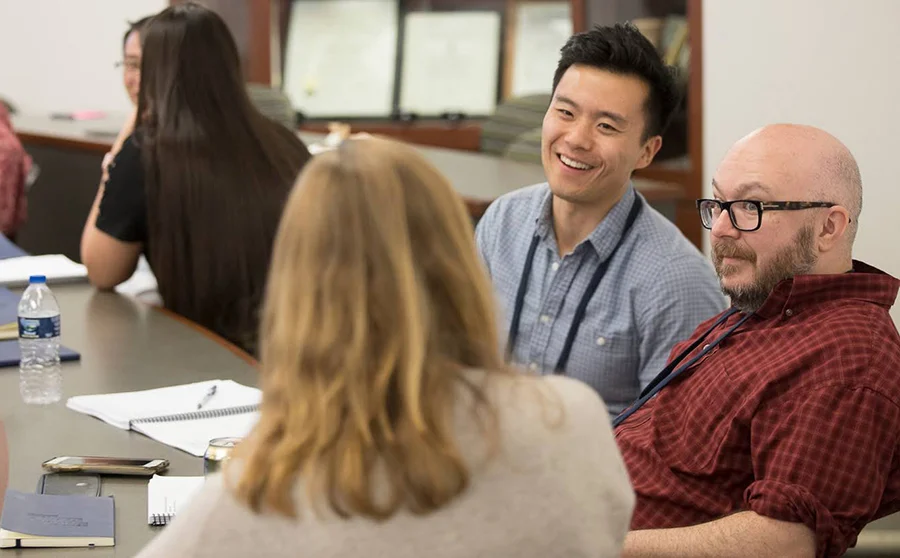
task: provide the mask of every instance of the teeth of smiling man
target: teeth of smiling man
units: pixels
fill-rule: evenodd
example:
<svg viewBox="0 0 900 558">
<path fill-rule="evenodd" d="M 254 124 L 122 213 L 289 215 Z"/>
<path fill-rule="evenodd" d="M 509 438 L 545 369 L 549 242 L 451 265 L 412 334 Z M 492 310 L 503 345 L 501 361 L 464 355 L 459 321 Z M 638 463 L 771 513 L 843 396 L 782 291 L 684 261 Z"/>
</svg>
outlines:
<svg viewBox="0 0 900 558">
<path fill-rule="evenodd" d="M 563 163 L 568 166 L 580 170 L 588 170 L 594 167 L 583 163 L 569 158 L 564 155 L 560 154 L 560 158 Z"/>
</svg>

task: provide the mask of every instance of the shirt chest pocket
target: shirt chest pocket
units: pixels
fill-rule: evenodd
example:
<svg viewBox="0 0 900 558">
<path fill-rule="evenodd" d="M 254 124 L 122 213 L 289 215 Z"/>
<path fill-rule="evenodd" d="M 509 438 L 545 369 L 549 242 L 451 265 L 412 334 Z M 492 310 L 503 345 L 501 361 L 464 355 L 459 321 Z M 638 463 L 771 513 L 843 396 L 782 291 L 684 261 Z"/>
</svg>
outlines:
<svg viewBox="0 0 900 558">
<path fill-rule="evenodd" d="M 597 358 L 603 360 L 609 359 L 615 361 L 623 359 L 628 359 L 637 354 L 636 339 L 633 332 L 601 326 L 593 328 L 583 328 L 587 330 L 583 341 L 586 350 L 591 353 Z"/>
<path fill-rule="evenodd" d="M 579 332 L 578 338 L 572 352 L 572 364 L 582 369 L 591 370 L 602 379 L 603 391 L 602 396 L 610 402 L 630 402 L 636 397 L 638 388 L 637 370 L 638 356 L 637 338 L 634 332 L 607 326 L 587 327 L 586 323 Z"/>
<path fill-rule="evenodd" d="M 741 405 L 741 390 L 737 389 L 722 362 L 711 363 L 694 370 L 692 375 L 663 389 L 658 396 L 659 400 L 654 418 L 655 447 L 662 460 L 674 470 L 694 474 L 712 473 L 725 461 L 740 457 L 741 449 L 735 445 L 735 440 L 749 438 L 749 432 L 744 436 L 740 434 L 741 424 L 735 418 Z"/>
</svg>

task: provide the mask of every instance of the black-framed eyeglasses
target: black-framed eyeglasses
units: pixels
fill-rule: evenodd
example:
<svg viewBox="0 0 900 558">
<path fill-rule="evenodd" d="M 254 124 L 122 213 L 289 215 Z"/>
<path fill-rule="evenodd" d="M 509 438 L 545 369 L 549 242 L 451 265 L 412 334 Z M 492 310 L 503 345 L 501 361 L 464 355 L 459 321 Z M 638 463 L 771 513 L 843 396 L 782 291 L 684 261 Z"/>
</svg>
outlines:
<svg viewBox="0 0 900 558">
<path fill-rule="evenodd" d="M 711 229 L 723 210 L 728 213 L 733 226 L 740 231 L 751 232 L 759 229 L 761 225 L 763 212 L 767 210 L 786 210 L 790 211 L 814 208 L 830 208 L 840 204 L 818 201 L 780 201 L 764 202 L 756 200 L 734 200 L 726 202 L 714 199 L 699 199 L 696 203 L 700 215 L 701 223 L 705 229 Z"/>
</svg>

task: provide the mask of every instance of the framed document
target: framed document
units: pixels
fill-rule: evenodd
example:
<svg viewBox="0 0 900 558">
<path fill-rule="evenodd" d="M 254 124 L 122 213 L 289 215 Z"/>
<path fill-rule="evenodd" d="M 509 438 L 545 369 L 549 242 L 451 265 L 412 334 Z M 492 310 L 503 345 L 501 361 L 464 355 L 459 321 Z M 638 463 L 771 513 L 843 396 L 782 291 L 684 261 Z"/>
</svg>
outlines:
<svg viewBox="0 0 900 558">
<path fill-rule="evenodd" d="M 518 4 L 515 9 L 513 49 L 511 54 L 512 72 L 508 92 L 515 97 L 533 94 L 549 93 L 552 89 L 552 80 L 559 58 L 561 48 L 573 33 L 572 15 L 570 2 L 545 1 L 541 2 L 523 2 Z"/>
<path fill-rule="evenodd" d="M 284 90 L 291 99 L 295 109 L 308 117 L 318 118 L 341 117 L 383 117 L 391 115 L 395 81 L 398 26 L 398 0 L 293 0 L 287 35 L 284 69 Z"/>
<path fill-rule="evenodd" d="M 438 115 L 448 112 L 456 112 L 471 116 L 492 114 L 496 105 L 498 94 L 501 35 L 501 15 L 491 11 L 456 11 L 451 12 L 418 12 L 407 14 L 404 21 L 404 39 L 402 57 L 400 97 L 400 110 L 421 115 Z"/>
</svg>

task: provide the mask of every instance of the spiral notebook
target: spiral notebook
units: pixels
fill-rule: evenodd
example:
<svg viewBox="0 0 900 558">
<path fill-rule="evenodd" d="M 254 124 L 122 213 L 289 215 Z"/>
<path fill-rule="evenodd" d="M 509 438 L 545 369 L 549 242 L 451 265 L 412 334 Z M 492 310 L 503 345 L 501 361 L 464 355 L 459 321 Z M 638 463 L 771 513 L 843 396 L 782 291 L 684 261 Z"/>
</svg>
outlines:
<svg viewBox="0 0 900 558">
<path fill-rule="evenodd" d="M 184 509 L 196 492 L 202 488 L 205 478 L 201 476 L 162 476 L 154 475 L 148 483 L 148 524 L 155 526 L 166 525 L 176 517 L 178 510 Z"/>
<path fill-rule="evenodd" d="M 70 397 L 65 406 L 75 411 L 96 417 L 120 429 L 136 431 L 165 444 L 199 457 L 203 455 L 210 439 L 222 437 L 242 437 L 248 434 L 257 421 L 261 393 L 258 389 L 242 385 L 230 380 L 214 380 L 142 391 Z"/>
</svg>

